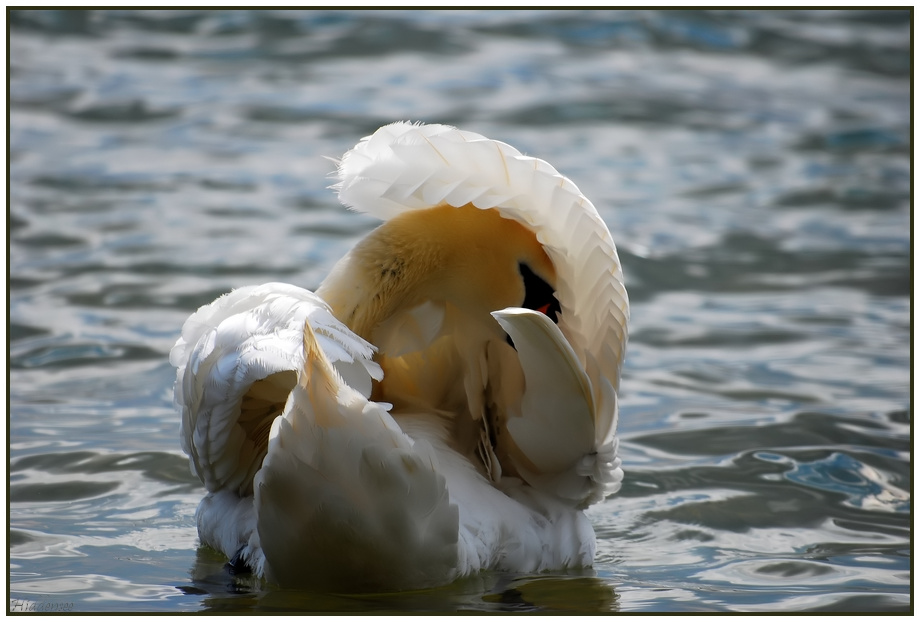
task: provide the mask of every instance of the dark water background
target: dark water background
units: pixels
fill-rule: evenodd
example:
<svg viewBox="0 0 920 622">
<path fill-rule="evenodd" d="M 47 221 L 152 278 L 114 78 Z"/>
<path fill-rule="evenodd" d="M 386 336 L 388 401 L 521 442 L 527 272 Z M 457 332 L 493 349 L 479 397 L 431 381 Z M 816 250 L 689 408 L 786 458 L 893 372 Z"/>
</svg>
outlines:
<svg viewBox="0 0 920 622">
<path fill-rule="evenodd" d="M 9 14 L 9 574 L 11 604 L 85 611 L 315 610 L 338 611 L 904 611 L 910 607 L 911 455 L 910 13 L 905 11 L 549 11 L 107 11 L 15 11 Z M 567 173 L 596 204 L 618 243 L 632 303 L 631 337 L 622 384 L 620 429 L 626 481 L 621 492 L 589 511 L 600 541 L 594 571 L 534 576 L 488 574 L 439 590 L 387 596 L 337 597 L 281 591 L 228 577 L 215 553 L 197 549 L 193 512 L 203 492 L 180 450 L 167 353 L 190 312 L 234 286 L 279 280 L 314 288 L 332 265 L 375 221 L 342 211 L 329 186 L 330 161 L 382 124 L 403 119 L 448 123 L 508 142 Z"/>
</svg>

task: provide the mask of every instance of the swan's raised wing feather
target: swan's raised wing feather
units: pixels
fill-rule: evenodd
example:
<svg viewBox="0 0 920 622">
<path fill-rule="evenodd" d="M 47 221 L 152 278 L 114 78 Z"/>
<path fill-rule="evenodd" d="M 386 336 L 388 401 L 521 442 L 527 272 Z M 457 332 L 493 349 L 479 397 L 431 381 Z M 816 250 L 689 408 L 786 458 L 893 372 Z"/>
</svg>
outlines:
<svg viewBox="0 0 920 622">
<path fill-rule="evenodd" d="M 344 156 L 339 166 L 339 199 L 348 206 L 386 220 L 401 213 L 446 204 L 458 207 L 469 203 L 480 209 L 494 209 L 530 228 L 544 246 L 557 269 L 559 285 L 556 293 L 563 311 L 560 327 L 582 360 L 589 351 L 617 389 L 628 337 L 629 305 L 621 267 L 613 239 L 593 204 L 580 192 L 576 185 L 543 160 L 522 155 L 518 150 L 505 143 L 443 125 L 415 125 L 404 122 L 388 125 L 366 138 Z"/>
<path fill-rule="evenodd" d="M 373 348 L 335 319 L 324 302 L 306 289 L 278 283 L 269 284 L 240 288 L 199 309 L 184 325 L 182 335 L 170 353 L 170 362 L 178 368 L 174 399 L 181 410 L 181 443 L 190 459 L 192 469 L 211 492 L 227 488 L 238 490 L 241 495 L 251 494 L 253 477 L 260 467 L 266 451 L 271 423 L 281 412 L 303 364 L 303 326 L 308 320 L 327 358 L 352 387 L 369 396 L 372 378 L 381 378 L 381 370 L 372 360 Z"/>
<path fill-rule="evenodd" d="M 469 204 L 481 209 L 493 209 L 531 229 L 551 260 L 557 273 L 556 293 L 561 309 L 558 326 L 586 373 L 598 380 L 592 383 L 593 399 L 598 406 L 595 413 L 595 442 L 598 449 L 614 443 L 617 418 L 617 391 L 628 338 L 629 305 L 621 267 L 612 236 L 591 202 L 583 195 L 576 185 L 543 160 L 525 156 L 509 145 L 444 125 L 415 125 L 405 122 L 388 125 L 366 138 L 344 156 L 338 170 L 340 200 L 348 206 L 386 220 L 408 211 L 421 210 L 444 204 L 459 207 Z M 622 472 L 612 465 L 608 474 L 600 479 L 621 477 Z"/>
</svg>

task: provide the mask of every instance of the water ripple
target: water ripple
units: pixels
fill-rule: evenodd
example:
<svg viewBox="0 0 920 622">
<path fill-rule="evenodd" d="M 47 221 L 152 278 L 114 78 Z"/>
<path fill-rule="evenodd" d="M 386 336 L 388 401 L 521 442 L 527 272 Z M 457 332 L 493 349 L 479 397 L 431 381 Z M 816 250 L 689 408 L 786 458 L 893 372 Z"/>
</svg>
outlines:
<svg viewBox="0 0 920 622">
<path fill-rule="evenodd" d="M 16 9 L 9 12 L 9 397 L 11 598 L 34 604 L 73 601 L 79 611 L 475 611 L 479 612 L 742 611 L 906 611 L 910 608 L 911 472 L 911 12 L 904 10 L 673 10 L 453 11 Z M 194 511 L 202 490 L 179 450 L 167 355 L 188 313 L 234 287 L 281 279 L 311 289 L 376 221 L 341 209 L 329 187 L 334 158 L 380 125 L 400 119 L 450 123 L 497 138 L 553 163 L 590 196 L 618 242 L 632 305 L 630 346 L 623 373 L 619 428 L 626 478 L 621 493 L 588 510 L 599 536 L 596 570 L 535 577 L 489 574 L 431 592 L 350 597 L 283 591 L 226 575 L 224 559 L 196 545 Z"/>
</svg>

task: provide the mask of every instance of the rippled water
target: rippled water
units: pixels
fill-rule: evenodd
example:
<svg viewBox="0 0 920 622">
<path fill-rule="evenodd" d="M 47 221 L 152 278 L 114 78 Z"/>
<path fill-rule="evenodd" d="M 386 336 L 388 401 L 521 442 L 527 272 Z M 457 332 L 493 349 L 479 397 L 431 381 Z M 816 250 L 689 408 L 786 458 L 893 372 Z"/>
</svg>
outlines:
<svg viewBox="0 0 920 622">
<path fill-rule="evenodd" d="M 310 610 L 341 611 L 684 611 L 905 610 L 910 608 L 911 415 L 910 392 L 910 14 L 903 11 L 308 12 L 303 11 L 12 11 L 9 47 L 9 288 L 10 606 L 81 611 Z M 449 123 L 510 143 L 567 173 L 596 204 L 617 239 L 633 306 L 630 343 L 622 384 L 620 429 L 626 479 L 623 491 L 590 510 L 600 543 L 594 571 L 538 576 L 482 575 L 440 590 L 395 595 L 344 597 L 288 592 L 228 577 L 221 556 L 198 546 L 192 514 L 203 490 L 180 451 L 167 353 L 191 311 L 235 286 L 277 280 L 314 288 L 334 262 L 375 222 L 339 209 L 327 178 L 334 158 L 381 124 L 402 119 Z"/>
</svg>

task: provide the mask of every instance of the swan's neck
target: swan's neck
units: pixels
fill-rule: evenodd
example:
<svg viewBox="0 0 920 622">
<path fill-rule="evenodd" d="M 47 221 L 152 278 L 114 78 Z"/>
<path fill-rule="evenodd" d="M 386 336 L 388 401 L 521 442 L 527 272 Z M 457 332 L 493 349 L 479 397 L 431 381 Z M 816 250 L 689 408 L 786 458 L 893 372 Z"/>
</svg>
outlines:
<svg viewBox="0 0 920 622">
<path fill-rule="evenodd" d="M 488 320 L 490 311 L 523 304 L 526 292 L 522 276 L 522 265 L 551 285 L 555 283 L 555 270 L 535 235 L 521 224 L 501 217 L 495 210 L 482 210 L 469 205 L 458 208 L 445 206 L 403 213 L 386 222 L 370 234 L 337 264 L 317 292 L 332 308 L 334 314 L 359 336 L 374 341 L 374 329 L 388 319 L 428 301 L 451 304 L 463 313 Z"/>
</svg>

